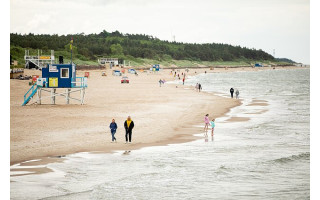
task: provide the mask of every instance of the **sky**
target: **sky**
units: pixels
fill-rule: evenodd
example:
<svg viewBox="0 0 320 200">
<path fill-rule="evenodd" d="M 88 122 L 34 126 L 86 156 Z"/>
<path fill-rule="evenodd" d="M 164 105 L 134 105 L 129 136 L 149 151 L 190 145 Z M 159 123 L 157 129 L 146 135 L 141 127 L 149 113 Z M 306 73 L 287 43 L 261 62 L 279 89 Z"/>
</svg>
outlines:
<svg viewBox="0 0 320 200">
<path fill-rule="evenodd" d="M 222 43 L 251 48 L 260 49 L 278 58 L 288 58 L 306 64 L 310 64 L 310 0 L 184 0 L 108 0 L 10 0 L 10 32 L 25 34 L 31 33 L 40 34 L 56 34 L 60 35 L 82 33 L 88 34 L 93 33 L 99 33 L 104 30 L 111 32 L 118 30 L 123 33 L 151 35 L 163 40 L 193 43 Z"/>
</svg>

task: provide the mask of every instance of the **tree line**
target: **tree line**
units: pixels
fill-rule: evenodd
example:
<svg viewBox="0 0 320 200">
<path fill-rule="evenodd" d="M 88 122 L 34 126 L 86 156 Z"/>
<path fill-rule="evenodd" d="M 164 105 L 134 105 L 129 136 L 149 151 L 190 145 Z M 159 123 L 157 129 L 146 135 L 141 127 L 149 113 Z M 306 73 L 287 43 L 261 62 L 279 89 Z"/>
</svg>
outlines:
<svg viewBox="0 0 320 200">
<path fill-rule="evenodd" d="M 130 56 L 138 58 L 145 58 L 157 60 L 167 60 L 171 59 L 180 60 L 205 61 L 233 61 L 241 59 L 242 60 L 274 60 L 273 56 L 261 50 L 251 49 L 245 47 L 235 46 L 219 43 L 208 43 L 202 44 L 192 43 L 172 42 L 164 40 L 161 40 L 155 37 L 143 34 L 123 34 L 118 31 L 110 32 L 104 30 L 98 34 L 90 34 L 86 35 L 82 33 L 70 35 L 60 35 L 55 34 L 51 35 L 47 34 L 26 34 L 10 33 L 10 45 L 24 48 L 61 51 L 65 50 L 70 52 L 69 44 L 72 36 L 74 41 L 74 51 L 82 57 L 89 60 L 95 60 L 99 57 L 110 57 L 115 56 L 119 57 Z"/>
</svg>

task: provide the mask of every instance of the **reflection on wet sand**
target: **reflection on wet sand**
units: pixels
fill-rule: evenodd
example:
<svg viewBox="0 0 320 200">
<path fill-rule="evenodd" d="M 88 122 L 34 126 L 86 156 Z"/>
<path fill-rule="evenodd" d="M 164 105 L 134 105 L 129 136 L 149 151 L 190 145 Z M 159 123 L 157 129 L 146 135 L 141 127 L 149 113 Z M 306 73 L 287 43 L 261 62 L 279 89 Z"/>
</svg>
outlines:
<svg viewBox="0 0 320 200">
<path fill-rule="evenodd" d="M 123 154 L 124 155 L 129 155 L 131 151 L 130 150 L 126 150 Z"/>
<path fill-rule="evenodd" d="M 205 136 L 205 137 L 204 141 L 207 142 L 209 141 L 209 136 Z M 214 141 L 214 136 L 212 136 L 210 137 L 212 142 Z"/>
</svg>

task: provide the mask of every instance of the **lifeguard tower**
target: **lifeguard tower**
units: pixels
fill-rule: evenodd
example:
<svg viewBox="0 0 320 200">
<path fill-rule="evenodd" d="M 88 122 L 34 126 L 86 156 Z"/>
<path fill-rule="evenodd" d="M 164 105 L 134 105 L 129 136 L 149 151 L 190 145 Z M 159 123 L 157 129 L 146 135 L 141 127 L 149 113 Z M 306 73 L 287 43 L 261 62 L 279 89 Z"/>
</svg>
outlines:
<svg viewBox="0 0 320 200">
<path fill-rule="evenodd" d="M 35 103 L 41 104 L 41 101 L 45 98 L 49 97 L 42 97 L 42 91 L 50 93 L 49 99 L 51 97 L 51 104 L 55 104 L 56 96 L 61 96 L 65 97 L 66 104 L 69 104 L 70 99 L 77 100 L 75 101 L 80 101 L 81 105 L 84 105 L 85 88 L 87 88 L 87 77 L 76 77 L 76 65 L 72 61 L 72 54 L 73 38 L 72 36 L 70 43 L 71 56 L 71 60 L 70 64 L 59 64 L 47 63 L 46 65 L 42 65 L 41 70 L 42 68 L 42 77 L 37 79 L 37 80 L 31 87 L 24 96 L 24 100 L 21 106 L 24 106 L 31 101 L 37 92 L 37 98 Z M 80 92 L 80 99 L 70 97 L 70 94 L 76 92 Z M 54 60 L 53 51 L 51 51 L 52 56 L 49 58 Z M 58 93 L 57 89 L 65 91 Z M 32 59 L 25 56 L 25 59 Z M 38 60 L 39 62 L 40 56 Z"/>
<path fill-rule="evenodd" d="M 49 96 L 42 97 L 42 92 L 46 92 L 50 93 L 49 99 L 51 97 L 51 104 L 55 104 L 55 96 L 64 96 L 66 100 L 66 104 L 69 104 L 70 99 L 78 101 L 83 105 L 84 104 L 85 88 L 87 88 L 87 77 L 76 77 L 76 66 L 73 62 L 72 64 L 47 64 L 48 67 L 42 68 L 42 77 L 37 79 L 37 82 L 33 85 L 31 87 L 28 91 L 24 96 L 24 100 L 22 106 L 24 106 L 30 102 L 33 98 L 36 93 L 37 95 L 36 102 L 33 103 L 41 104 L 41 100 Z M 80 92 L 80 99 L 70 97 L 70 94 L 76 92 Z M 59 89 L 63 89 L 65 91 L 59 93 L 56 91 Z"/>
<path fill-rule="evenodd" d="M 30 69 L 32 68 L 41 69 L 47 66 L 47 64 L 53 64 L 55 63 L 54 50 L 51 50 L 51 55 L 42 55 L 42 50 L 38 50 L 38 55 L 31 55 L 29 54 L 29 50 L 25 50 L 25 54 L 24 58 L 25 62 L 25 68 Z"/>
<path fill-rule="evenodd" d="M 98 58 L 98 63 L 101 65 L 105 65 L 106 67 L 109 66 L 111 70 L 112 68 L 113 67 L 119 65 L 119 63 L 118 58 L 100 58 L 99 60 Z"/>
<path fill-rule="evenodd" d="M 157 72 L 160 70 L 160 65 L 158 64 L 153 65 L 150 69 L 150 71 Z"/>
</svg>

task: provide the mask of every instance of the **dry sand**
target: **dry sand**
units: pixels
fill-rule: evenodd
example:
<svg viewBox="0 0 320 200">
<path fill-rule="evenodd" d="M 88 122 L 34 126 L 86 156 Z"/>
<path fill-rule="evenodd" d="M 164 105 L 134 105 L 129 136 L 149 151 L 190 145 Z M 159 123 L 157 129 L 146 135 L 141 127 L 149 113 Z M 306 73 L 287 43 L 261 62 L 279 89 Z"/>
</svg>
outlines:
<svg viewBox="0 0 320 200">
<path fill-rule="evenodd" d="M 10 80 L 10 135 L 10 156 L 12 164 L 32 159 L 63 155 L 79 152 L 92 151 L 111 152 L 115 150 L 131 150 L 147 146 L 162 145 L 172 143 L 185 142 L 195 139 L 193 134 L 204 130 L 195 126 L 203 122 L 204 115 L 209 113 L 210 117 L 218 118 L 228 112 L 231 108 L 241 104 L 240 100 L 221 97 L 203 92 L 196 92 L 193 88 L 181 85 L 165 84 L 159 88 L 159 79 L 174 80 L 168 69 L 157 73 L 139 72 L 139 77 L 132 74 L 126 74 L 130 80 L 130 84 L 120 84 L 121 77 L 112 76 L 111 71 L 107 70 L 107 76 L 101 76 L 101 70 L 90 71 L 85 99 L 85 105 L 80 105 L 77 101 L 70 100 L 70 104 L 66 106 L 64 97 L 57 97 L 55 105 L 51 105 L 49 99 L 43 100 L 41 106 L 37 104 L 22 106 L 23 96 L 29 89 L 28 81 L 22 80 Z M 125 144 L 125 132 L 123 124 L 129 114 L 136 125 L 133 130 L 133 144 Z M 226 72 L 242 70 L 265 70 L 256 68 L 218 69 L 211 70 L 207 69 L 190 69 L 188 76 L 194 75 L 205 71 L 210 72 Z M 113 117 L 119 126 L 116 135 L 117 143 L 111 143 L 111 137 L 109 125 Z M 41 74 L 41 72 L 33 70 L 26 70 L 24 74 L 31 75 Z M 84 71 L 77 70 L 77 76 L 84 76 Z M 73 93 L 71 97 L 79 97 L 80 93 Z M 64 89 L 56 89 L 62 93 Z M 260 104 L 265 102 L 254 102 Z M 43 92 L 43 96 L 48 95 Z"/>
</svg>

